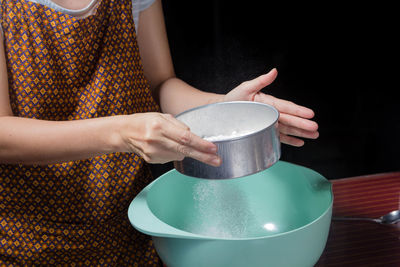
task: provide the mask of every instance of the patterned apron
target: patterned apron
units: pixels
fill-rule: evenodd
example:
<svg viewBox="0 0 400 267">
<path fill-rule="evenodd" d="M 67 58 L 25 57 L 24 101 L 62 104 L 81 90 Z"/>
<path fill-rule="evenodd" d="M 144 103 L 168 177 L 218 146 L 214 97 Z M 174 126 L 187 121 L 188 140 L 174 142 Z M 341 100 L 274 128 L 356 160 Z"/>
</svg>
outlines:
<svg viewBox="0 0 400 267">
<path fill-rule="evenodd" d="M 11 106 L 15 116 L 54 121 L 75 120 L 160 110 L 151 95 L 147 81 L 144 77 L 137 44 L 132 12 L 132 0 L 101 0 L 94 15 L 78 19 L 40 4 L 22 0 L 2 0 L 1 21 L 4 34 Z M 47 266 L 61 265 L 76 266 L 111 266 L 157 266 L 161 265 L 149 238 L 133 229 L 127 218 L 127 210 L 131 200 L 152 179 L 147 165 L 138 155 L 126 153 L 114 153 L 89 159 L 45 166 L 0 164 L 0 265 Z"/>
</svg>

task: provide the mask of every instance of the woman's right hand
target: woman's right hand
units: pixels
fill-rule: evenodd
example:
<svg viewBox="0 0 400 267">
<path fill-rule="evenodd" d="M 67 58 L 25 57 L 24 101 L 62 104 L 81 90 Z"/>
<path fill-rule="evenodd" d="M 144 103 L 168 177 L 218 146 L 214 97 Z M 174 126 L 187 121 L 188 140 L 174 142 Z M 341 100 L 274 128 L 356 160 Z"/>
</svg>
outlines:
<svg viewBox="0 0 400 267">
<path fill-rule="evenodd" d="M 165 163 L 170 161 L 181 160 L 185 157 L 190 157 L 213 166 L 219 166 L 222 160 L 216 155 L 217 149 L 216 145 L 199 137 L 191 132 L 188 126 L 174 118 L 172 115 L 159 113 L 148 113 L 139 113 L 122 117 L 124 121 L 121 131 L 121 135 L 124 146 L 123 150 L 127 152 L 134 152 L 141 156 L 146 162 L 153 163 Z"/>
</svg>

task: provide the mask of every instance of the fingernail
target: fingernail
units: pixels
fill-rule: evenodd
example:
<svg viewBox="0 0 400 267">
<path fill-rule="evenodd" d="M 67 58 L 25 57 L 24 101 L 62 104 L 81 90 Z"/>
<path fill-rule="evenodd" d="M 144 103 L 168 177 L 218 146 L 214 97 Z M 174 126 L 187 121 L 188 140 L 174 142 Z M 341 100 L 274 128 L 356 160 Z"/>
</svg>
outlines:
<svg viewBox="0 0 400 267">
<path fill-rule="evenodd" d="M 217 166 L 221 165 L 221 159 L 219 157 L 215 157 L 217 158 L 212 159 L 212 164 Z"/>
<path fill-rule="evenodd" d="M 217 151 L 217 146 L 213 145 L 215 146 L 209 148 L 209 152 L 212 153 L 216 153 Z"/>
</svg>

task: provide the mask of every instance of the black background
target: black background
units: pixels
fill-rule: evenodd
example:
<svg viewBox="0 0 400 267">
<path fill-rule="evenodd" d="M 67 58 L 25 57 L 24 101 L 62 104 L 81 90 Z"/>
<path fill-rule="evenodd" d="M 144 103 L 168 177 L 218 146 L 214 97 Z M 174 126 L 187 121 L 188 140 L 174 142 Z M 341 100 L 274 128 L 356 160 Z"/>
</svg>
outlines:
<svg viewBox="0 0 400 267">
<path fill-rule="evenodd" d="M 275 66 L 278 70 L 278 78 L 273 84 L 263 89 L 263 92 L 312 108 L 316 114 L 315 119 L 319 125 L 320 138 L 307 141 L 304 147 L 298 148 L 282 145 L 282 159 L 314 169 L 330 179 L 400 170 L 399 148 L 400 128 L 398 86 L 397 80 L 399 67 L 396 55 L 398 30 L 396 26 L 393 6 L 366 5 L 352 6 L 342 3 L 311 5 L 280 2 L 279 4 L 262 1 L 230 1 L 226 0 L 204 1 L 163 1 L 163 7 L 171 51 L 177 76 L 199 89 L 212 92 L 225 93 L 244 81 L 265 73 Z M 171 168 L 170 163 L 162 168 Z"/>
</svg>

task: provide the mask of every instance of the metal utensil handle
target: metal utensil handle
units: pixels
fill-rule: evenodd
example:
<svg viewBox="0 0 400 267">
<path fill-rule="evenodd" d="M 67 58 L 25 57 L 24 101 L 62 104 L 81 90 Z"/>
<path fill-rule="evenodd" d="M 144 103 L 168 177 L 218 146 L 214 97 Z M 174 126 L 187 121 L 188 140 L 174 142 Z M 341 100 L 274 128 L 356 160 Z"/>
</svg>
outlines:
<svg viewBox="0 0 400 267">
<path fill-rule="evenodd" d="M 332 217 L 333 220 L 350 221 L 370 221 L 372 222 L 381 223 L 381 220 L 379 219 L 368 218 L 356 217 Z"/>
</svg>

